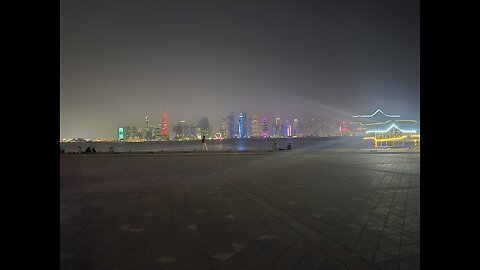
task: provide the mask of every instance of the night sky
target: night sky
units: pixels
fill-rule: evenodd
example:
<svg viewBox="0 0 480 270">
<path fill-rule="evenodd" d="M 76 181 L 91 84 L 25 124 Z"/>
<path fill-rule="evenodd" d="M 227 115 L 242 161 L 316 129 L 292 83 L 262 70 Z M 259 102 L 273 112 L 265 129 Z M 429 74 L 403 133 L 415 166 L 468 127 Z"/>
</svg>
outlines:
<svg viewBox="0 0 480 270">
<path fill-rule="evenodd" d="M 116 137 L 116 126 L 143 126 L 143 119 L 148 114 L 151 124 L 160 124 L 163 110 L 167 111 L 171 135 L 173 126 L 182 119 L 194 124 L 204 116 L 208 117 L 217 132 L 221 120 L 231 112 L 257 113 L 259 120 L 265 115 L 270 123 L 275 115 L 283 119 L 319 117 L 335 120 L 348 117 L 354 114 L 371 114 L 379 107 L 386 113 L 419 120 L 420 102 L 420 21 L 419 0 L 386 0 L 279 1 L 243 0 L 239 1 L 171 0 L 138 1 L 61 0 L 60 40 L 61 44 L 60 138 L 74 138 Z"/>
</svg>

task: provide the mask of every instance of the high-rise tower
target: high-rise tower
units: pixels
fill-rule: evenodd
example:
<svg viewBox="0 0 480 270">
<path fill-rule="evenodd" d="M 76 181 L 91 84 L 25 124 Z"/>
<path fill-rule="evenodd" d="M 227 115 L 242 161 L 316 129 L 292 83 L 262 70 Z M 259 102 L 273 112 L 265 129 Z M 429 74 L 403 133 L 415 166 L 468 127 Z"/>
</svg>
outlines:
<svg viewBox="0 0 480 270">
<path fill-rule="evenodd" d="M 253 137 L 259 137 L 258 123 L 256 114 L 253 114 L 253 115 L 250 122 L 250 136 Z"/>
<path fill-rule="evenodd" d="M 197 132 L 197 135 L 203 136 L 206 136 L 207 139 L 210 138 L 211 134 L 210 129 L 210 122 L 208 118 L 204 117 L 198 122 L 198 127 L 200 130 L 199 134 Z"/>
<path fill-rule="evenodd" d="M 279 136 L 280 138 L 281 128 L 281 119 L 278 117 L 276 117 L 275 120 L 275 124 L 273 128 L 273 133 L 274 137 L 278 138 Z"/>
<path fill-rule="evenodd" d="M 142 132 L 142 136 L 144 140 L 151 140 L 152 138 L 152 130 L 150 128 L 149 122 L 149 118 L 147 115 L 145 118 L 145 124 L 144 128 Z"/>
<path fill-rule="evenodd" d="M 268 122 L 266 117 L 264 116 L 262 119 L 262 135 L 261 133 L 262 138 L 267 138 L 268 136 Z"/>
<path fill-rule="evenodd" d="M 226 118 L 223 118 L 222 121 L 221 133 L 223 137 L 224 138 L 228 138 L 227 120 Z"/>
<path fill-rule="evenodd" d="M 232 111 L 227 118 L 227 128 L 228 134 L 227 138 L 235 138 L 235 129 L 234 114 Z"/>
<path fill-rule="evenodd" d="M 291 134 L 291 136 L 298 136 L 299 134 L 299 122 L 298 118 L 294 118 L 293 121 L 293 128 Z"/>
<path fill-rule="evenodd" d="M 168 122 L 166 113 L 167 112 L 163 111 L 162 123 L 160 133 L 161 138 L 165 140 L 169 140 Z"/>
<path fill-rule="evenodd" d="M 240 138 L 244 138 L 246 137 L 245 130 L 245 119 L 246 115 L 243 113 L 239 113 L 238 120 L 238 137 Z"/>
</svg>

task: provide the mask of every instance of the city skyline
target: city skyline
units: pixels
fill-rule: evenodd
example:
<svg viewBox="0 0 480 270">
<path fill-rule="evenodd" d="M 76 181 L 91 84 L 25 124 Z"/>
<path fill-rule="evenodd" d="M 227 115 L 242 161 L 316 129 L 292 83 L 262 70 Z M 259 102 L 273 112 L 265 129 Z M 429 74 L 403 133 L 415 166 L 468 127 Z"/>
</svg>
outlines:
<svg viewBox="0 0 480 270">
<path fill-rule="evenodd" d="M 128 3 L 113 1 L 74 1 L 62 0 L 60 21 L 61 61 L 60 138 L 85 137 L 115 137 L 114 128 L 119 125 L 143 126 L 138 121 L 148 114 L 151 123 L 160 124 L 163 110 L 168 111 L 170 127 L 182 120 L 192 122 L 205 115 L 217 128 L 230 111 L 256 113 L 259 121 L 265 114 L 269 121 L 278 114 L 282 119 L 297 117 L 303 118 L 313 116 L 334 119 L 371 112 L 379 107 L 419 121 L 419 1 L 299 1 L 291 4 L 278 1 L 239 1 L 230 3 L 199 1 L 137 1 Z"/>
<path fill-rule="evenodd" d="M 398 115 L 392 115 L 386 114 L 382 109 L 378 109 L 370 114 L 360 114 L 354 115 L 344 118 L 329 119 L 322 117 L 313 116 L 304 118 L 296 116 L 283 118 L 278 116 L 271 117 L 270 123 L 265 115 L 261 117 L 262 122 L 259 122 L 256 113 L 250 115 L 246 112 L 231 112 L 222 119 L 221 124 L 212 124 L 208 117 L 203 117 L 197 121 L 188 121 L 182 120 L 176 123 L 172 123 L 171 129 L 168 128 L 167 112 L 163 110 L 162 123 L 150 122 L 150 117 L 145 115 L 143 127 L 137 128 L 137 125 L 116 125 L 116 136 L 110 137 L 100 137 L 98 136 L 87 138 L 90 139 L 96 138 L 125 140 L 129 139 L 156 140 L 169 140 L 200 139 L 204 134 L 209 139 L 245 138 L 290 137 L 321 136 L 340 136 L 352 134 L 349 126 L 353 127 L 358 125 L 358 119 L 365 117 L 368 119 L 381 116 L 402 119 L 406 119 Z M 62 138 L 62 141 L 78 138 L 86 139 L 86 137 L 75 136 L 71 138 Z M 414 121 L 418 126 L 419 120 L 412 119 L 407 121 Z M 220 137 L 216 138 L 220 133 Z"/>
</svg>

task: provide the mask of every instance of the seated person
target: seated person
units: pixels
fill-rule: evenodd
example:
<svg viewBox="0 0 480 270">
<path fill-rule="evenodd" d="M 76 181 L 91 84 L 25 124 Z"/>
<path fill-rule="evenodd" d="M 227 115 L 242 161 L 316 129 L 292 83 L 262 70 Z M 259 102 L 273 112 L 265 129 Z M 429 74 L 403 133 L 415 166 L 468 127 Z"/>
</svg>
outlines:
<svg viewBox="0 0 480 270">
<path fill-rule="evenodd" d="M 287 147 L 287 150 L 292 150 L 292 147 L 290 142 Z"/>
</svg>

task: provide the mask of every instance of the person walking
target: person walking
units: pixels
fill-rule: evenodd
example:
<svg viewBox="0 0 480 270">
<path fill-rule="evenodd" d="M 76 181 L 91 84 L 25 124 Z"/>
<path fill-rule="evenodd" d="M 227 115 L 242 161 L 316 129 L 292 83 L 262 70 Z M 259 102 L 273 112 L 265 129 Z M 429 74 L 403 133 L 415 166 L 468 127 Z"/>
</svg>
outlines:
<svg viewBox="0 0 480 270">
<path fill-rule="evenodd" d="M 206 143 L 206 139 L 204 135 L 202 138 L 202 144 L 203 150 L 208 151 L 208 147 Z"/>
</svg>

